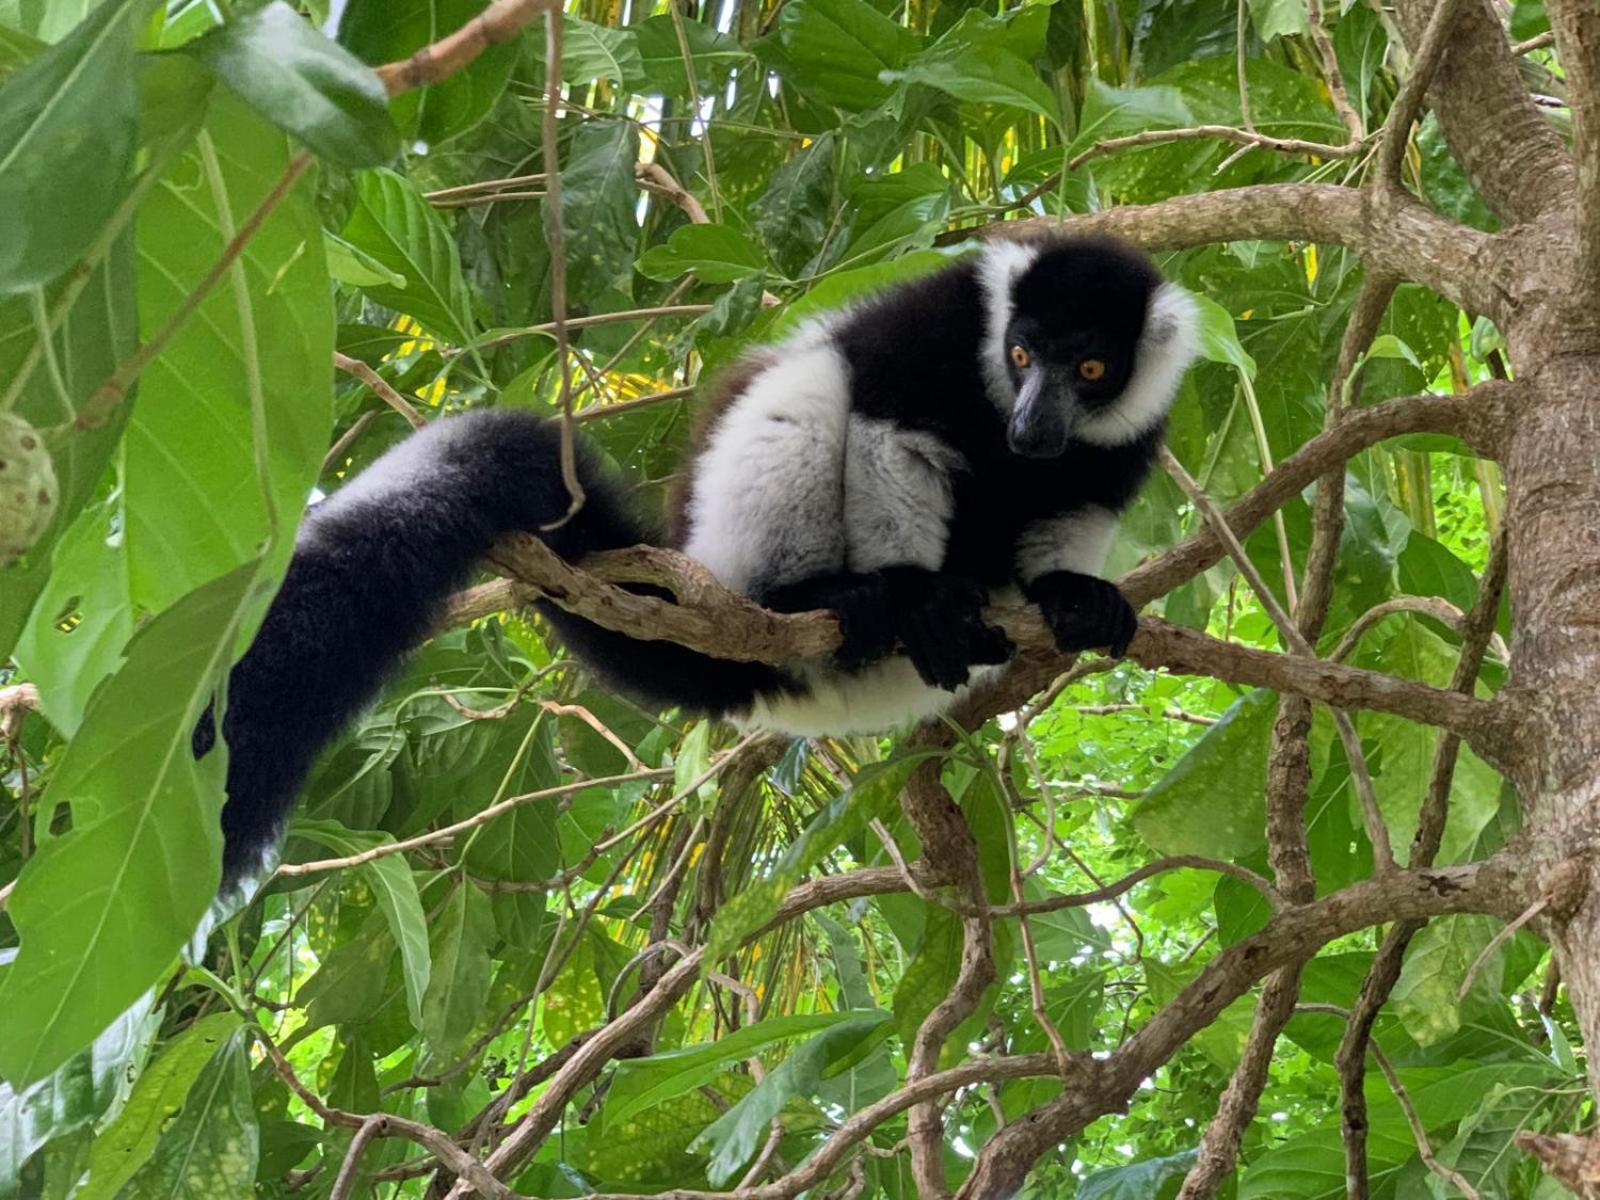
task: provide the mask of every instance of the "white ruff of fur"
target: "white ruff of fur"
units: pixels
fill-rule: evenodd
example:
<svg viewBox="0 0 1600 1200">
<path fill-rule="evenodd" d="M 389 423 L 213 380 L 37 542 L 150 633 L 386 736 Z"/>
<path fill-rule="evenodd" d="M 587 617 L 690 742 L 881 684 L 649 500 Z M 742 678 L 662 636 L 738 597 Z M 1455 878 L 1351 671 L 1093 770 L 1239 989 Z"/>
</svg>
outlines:
<svg viewBox="0 0 1600 1200">
<path fill-rule="evenodd" d="M 1196 354 L 1198 310 L 1191 296 L 1180 286 L 1166 282 L 1155 291 L 1135 355 L 1134 371 L 1126 387 L 1109 408 L 1073 426 L 1072 438 L 1091 444 L 1110 447 L 1133 441 L 1155 427 L 1164 417 L 1175 396 L 1181 379 Z"/>
<path fill-rule="evenodd" d="M 985 318 L 980 360 L 991 400 L 1002 413 L 1009 416 L 1015 403 L 1015 386 L 1007 366 L 1006 334 L 1013 312 L 1012 288 L 1038 256 L 1038 247 L 1016 242 L 998 242 L 984 247 L 978 265 L 978 278 L 983 297 Z"/>
</svg>

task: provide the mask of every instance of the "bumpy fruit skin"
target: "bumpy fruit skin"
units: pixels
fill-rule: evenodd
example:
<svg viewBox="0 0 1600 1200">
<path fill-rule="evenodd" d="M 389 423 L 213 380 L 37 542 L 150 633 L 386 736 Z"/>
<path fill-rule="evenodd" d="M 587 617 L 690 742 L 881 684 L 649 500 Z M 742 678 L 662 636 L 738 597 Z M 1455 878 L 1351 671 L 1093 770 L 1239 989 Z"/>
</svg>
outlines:
<svg viewBox="0 0 1600 1200">
<path fill-rule="evenodd" d="M 8 565 L 37 542 L 49 526 L 55 514 L 59 497 L 59 488 L 51 459 L 40 434 L 25 420 L 14 413 L 0 412 L 0 568 Z"/>
</svg>

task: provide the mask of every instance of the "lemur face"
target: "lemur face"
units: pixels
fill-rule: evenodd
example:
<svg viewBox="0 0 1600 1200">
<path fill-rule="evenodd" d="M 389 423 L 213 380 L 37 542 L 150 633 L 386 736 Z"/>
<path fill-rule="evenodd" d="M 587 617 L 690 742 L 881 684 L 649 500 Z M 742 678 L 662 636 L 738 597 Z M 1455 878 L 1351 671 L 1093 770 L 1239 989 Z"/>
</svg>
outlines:
<svg viewBox="0 0 1600 1200">
<path fill-rule="evenodd" d="M 1008 247 L 996 257 L 1006 269 L 1001 280 L 986 272 L 986 284 L 991 290 L 991 326 L 984 353 L 1004 358 L 984 364 L 998 406 L 1006 417 L 1008 446 L 1016 455 L 1045 459 L 1060 456 L 1073 440 L 1112 446 L 1142 436 L 1160 422 L 1192 353 L 1193 303 L 1182 290 L 1165 283 L 1144 255 L 1119 243 L 1100 238 L 1060 242 L 1041 249 Z"/>
</svg>

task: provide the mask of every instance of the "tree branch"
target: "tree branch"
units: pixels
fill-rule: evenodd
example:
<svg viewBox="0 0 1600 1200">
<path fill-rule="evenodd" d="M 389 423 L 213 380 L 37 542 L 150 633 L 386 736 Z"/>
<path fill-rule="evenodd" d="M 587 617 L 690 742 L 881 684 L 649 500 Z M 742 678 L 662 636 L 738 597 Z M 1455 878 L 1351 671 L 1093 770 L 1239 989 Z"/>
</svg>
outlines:
<svg viewBox="0 0 1600 1200">
<path fill-rule="evenodd" d="M 1531 101 L 1507 43 L 1504 29 L 1488 0 L 1465 0 L 1452 24 L 1441 67 L 1431 82 L 1428 96 L 1452 152 L 1487 205 L 1508 224 L 1531 221 L 1542 213 L 1568 205 L 1575 189 L 1574 173 L 1559 136 Z M 1437 0 L 1396 0 L 1395 11 L 1409 46 L 1420 47 Z"/>
<path fill-rule="evenodd" d="M 941 239 L 951 243 L 972 236 L 1022 240 L 1088 232 L 1115 234 L 1147 249 L 1176 249 L 1242 239 L 1313 242 L 1348 246 L 1360 252 L 1368 267 L 1419 282 L 1470 311 L 1495 315 L 1503 301 L 1489 280 L 1496 243 L 1492 236 L 1451 222 L 1404 195 L 1378 206 L 1359 189 L 1337 185 L 1297 184 L 1259 185 L 1181 196 L 1150 204 L 1119 206 L 1096 212 L 994 222 L 979 229 L 954 230 Z"/>
<path fill-rule="evenodd" d="M 1502 854 L 1478 864 L 1425 870 L 1398 870 L 1354 884 L 1319 900 L 1275 915 L 1261 931 L 1221 950 L 1189 985 L 1110 1056 L 1086 1067 L 1084 1083 L 998 1132 L 982 1150 L 971 1174 L 957 1195 L 959 1200 L 981 1200 L 1016 1193 L 1035 1161 L 1052 1146 L 1074 1135 L 1094 1120 L 1125 1105 L 1145 1081 L 1200 1029 L 1213 1022 L 1225 1007 L 1266 974 L 1311 956 L 1324 944 L 1347 933 L 1385 921 L 1466 912 L 1490 912 L 1510 918 L 1525 907 L 1524 889 L 1512 856 Z"/>
<path fill-rule="evenodd" d="M 423 46 L 407 59 L 377 67 L 376 72 L 391 96 L 445 79 L 462 69 L 488 48 L 511 39 L 536 17 L 555 8 L 555 0 L 494 0 L 491 4 L 468 23 L 439 41 Z"/>
</svg>

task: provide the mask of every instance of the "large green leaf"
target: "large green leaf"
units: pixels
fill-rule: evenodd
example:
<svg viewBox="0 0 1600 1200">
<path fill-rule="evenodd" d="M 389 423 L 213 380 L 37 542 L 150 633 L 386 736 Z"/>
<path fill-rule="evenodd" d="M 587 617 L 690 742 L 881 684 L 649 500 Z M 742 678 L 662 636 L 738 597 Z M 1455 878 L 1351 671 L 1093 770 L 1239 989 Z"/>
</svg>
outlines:
<svg viewBox="0 0 1600 1200">
<path fill-rule="evenodd" d="M 376 74 L 338 44 L 320 34 L 284 0 L 274 0 L 267 7 L 236 15 L 222 26 L 183 48 L 236 92 L 263 117 L 298 137 L 319 156 L 348 167 L 377 166 L 390 160 L 398 151 L 398 137 L 389 113 L 387 92 Z"/>
<path fill-rule="evenodd" d="M 594 296 L 613 291 L 628 294 L 640 231 L 635 214 L 638 194 L 634 173 L 639 151 L 638 133 L 630 123 L 618 121 L 585 123 L 574 134 L 562 167 L 562 220 L 569 266 L 568 285 L 572 297 Z"/>
<path fill-rule="evenodd" d="M 1029 64 L 1007 49 L 995 46 L 978 46 L 953 49 L 936 48 L 912 59 L 901 72 L 886 72 L 886 77 L 930 86 L 965 101 L 995 104 L 1020 109 L 1046 118 L 1059 129 L 1062 124 L 1060 108 L 1055 96 Z"/>
<path fill-rule="evenodd" d="M 174 1115 L 184 1108 L 198 1076 L 241 1028 L 240 1018 L 229 1011 L 200 1019 L 171 1041 L 139 1079 L 121 1115 L 96 1139 L 91 1152 L 87 1184 L 77 1194 L 78 1200 L 114 1200 L 124 1186 L 152 1157 Z"/>
<path fill-rule="evenodd" d="M 1189 1150 L 1165 1157 L 1146 1159 L 1121 1166 L 1093 1172 L 1084 1177 L 1076 1194 L 1077 1200 L 1150 1200 L 1158 1195 L 1163 1184 L 1183 1177 L 1195 1162 L 1197 1151 Z"/>
<path fill-rule="evenodd" d="M 769 1018 L 727 1034 L 713 1043 L 690 1046 L 620 1063 L 607 1094 L 602 1116 L 605 1127 L 623 1123 L 641 1111 L 712 1081 L 728 1065 L 777 1043 L 820 1031 L 847 1021 L 860 1019 L 862 1014 L 842 1011 Z"/>
<path fill-rule="evenodd" d="M 46 1143 L 103 1118 L 121 1102 L 129 1099 L 130 1079 L 144 1078 L 138 1073 L 160 1023 L 152 995 L 148 995 L 117 1018 L 87 1049 L 75 1056 L 53 1074 L 19 1091 L 0 1082 L 0 1197 L 18 1194 L 20 1172 L 30 1156 Z"/>
<path fill-rule="evenodd" d="M 1251 1162 L 1239 1185 L 1238 1198 L 1244 1200 L 1338 1200 L 1345 1196 L 1345 1153 L 1338 1128 L 1331 1127 L 1293 1137 L 1269 1149 Z M 1376 1193 L 1415 1152 L 1416 1142 L 1403 1119 L 1372 1121 L 1367 1140 L 1369 1179 Z"/>
<path fill-rule="evenodd" d="M 19 878 L 6 910 L 20 934 L 21 951 L 0 977 L 0 1009 L 6 1012 L 6 1037 L 0 1041 L 0 1074 L 18 1088 L 44 1077 L 89 1043 L 157 980 L 195 930 L 216 890 L 220 874 L 220 813 L 225 765 L 220 749 L 197 763 L 191 755 L 191 731 L 233 649 L 248 611 L 257 606 L 257 564 L 250 564 L 196 591 L 144 627 L 130 643 L 127 662 L 95 696 L 79 732 L 55 770 L 50 789 L 53 802 L 71 807 L 72 830 L 44 839 Z"/>
<path fill-rule="evenodd" d="M 1164 854 L 1194 854 L 1226 859 L 1244 856 L 1262 844 L 1265 813 L 1264 789 L 1271 728 L 1276 713 L 1276 695 L 1259 689 L 1238 700 L 1142 799 L 1133 813 L 1134 826 L 1149 846 Z"/>
<path fill-rule="evenodd" d="M 395 96 L 390 108 L 402 134 L 431 148 L 470 129 L 488 115 L 507 85 L 519 48 L 514 39 L 489 48 L 442 81 Z M 486 7 L 485 0 L 352 0 L 342 9 L 337 40 L 365 63 L 376 65 L 408 59 L 416 51 L 472 23 Z"/>
<path fill-rule="evenodd" d="M 893 1027 L 888 1013 L 858 1017 L 822 1031 L 797 1047 L 748 1094 L 702 1133 L 690 1147 L 694 1150 L 710 1150 L 712 1157 L 706 1173 L 714 1186 L 721 1187 L 733 1179 L 768 1135 L 771 1120 L 793 1099 L 810 1097 L 828 1074 L 861 1055 L 872 1043 L 887 1036 Z"/>
<path fill-rule="evenodd" d="M 388 271 L 406 280 L 403 288 L 387 284 L 368 286 L 363 289 L 373 300 L 413 317 L 426 331 L 454 345 L 466 345 L 475 326 L 472 299 L 462 272 L 458 250 L 447 224 L 409 181 L 389 170 L 377 169 L 363 174 L 358 183 L 356 203 L 341 236 Z"/>
<path fill-rule="evenodd" d="M 689 91 L 683 53 L 671 13 L 657 13 L 634 26 L 639 62 L 638 82 L 645 89 L 671 96 L 688 97 Z M 682 23 L 684 36 L 694 68 L 698 90 L 703 96 L 723 86 L 733 68 L 750 62 L 751 55 L 732 37 L 703 22 L 685 17 Z"/>
<path fill-rule="evenodd" d="M 682 275 L 692 273 L 705 283 L 729 283 L 759 275 L 767 269 L 766 257 L 750 240 L 737 230 L 725 225 L 709 224 L 690 224 L 676 229 L 666 244 L 653 247 L 642 256 L 638 263 L 639 271 L 653 279 L 673 280 Z"/>
<path fill-rule="evenodd" d="M 489 952 L 497 938 L 489 897 L 476 887 L 465 883 L 456 886 L 440 915 L 433 922 L 430 947 L 434 968 L 422 1006 L 423 1028 L 434 1051 L 442 1058 L 457 1050 L 483 1014 L 483 997 L 488 988 L 490 968 Z"/>
<path fill-rule="evenodd" d="M 416 1025 L 422 1025 L 423 1000 L 429 986 L 432 971 L 427 922 L 413 873 L 403 856 L 391 854 L 368 860 L 360 869 L 368 878 L 392 935 L 401 950 L 409 1014 Z M 292 833 L 315 841 L 342 856 L 349 856 L 394 841 L 387 833 L 355 833 L 337 822 L 300 819 L 294 823 Z"/>
<path fill-rule="evenodd" d="M 125 194 L 133 161 L 138 121 L 135 34 L 153 0 L 110 0 L 88 15 L 70 35 L 16 71 L 0 92 L 0 212 L 4 212 L 8 233 L 0 242 L 0 296 L 45 284 L 69 268 L 87 250 Z"/>
<path fill-rule="evenodd" d="M 165 1128 L 155 1153 L 117 1195 L 124 1200 L 216 1200 L 221 1197 L 245 1197 L 253 1195 L 259 1145 L 258 1121 L 253 1105 L 247 1052 L 248 1034 L 243 1029 L 232 1034 L 208 1063 L 190 1089 L 181 1113 Z"/>
<path fill-rule="evenodd" d="M 921 42 L 915 34 L 880 13 L 864 0 L 795 0 L 781 9 L 778 38 L 787 65 L 786 80 L 819 102 L 857 111 L 873 107 L 887 98 L 891 89 L 881 73 L 904 69 Z"/>
<path fill-rule="evenodd" d="M 143 608 L 158 612 L 192 589 L 259 555 L 267 537 L 280 533 L 269 554 L 273 568 L 287 561 L 293 527 L 318 476 L 331 422 L 332 299 L 309 182 L 303 182 L 274 209 L 222 282 L 147 369 L 124 443 L 125 523 L 133 600 Z M 258 203 L 279 183 L 290 155 L 286 139 L 237 100 L 218 93 L 199 138 L 142 205 L 139 225 L 141 326 L 148 332 L 160 327 L 213 266 L 223 248 Z M 253 431 L 258 412 L 264 425 L 265 445 L 257 448 Z"/>
</svg>

